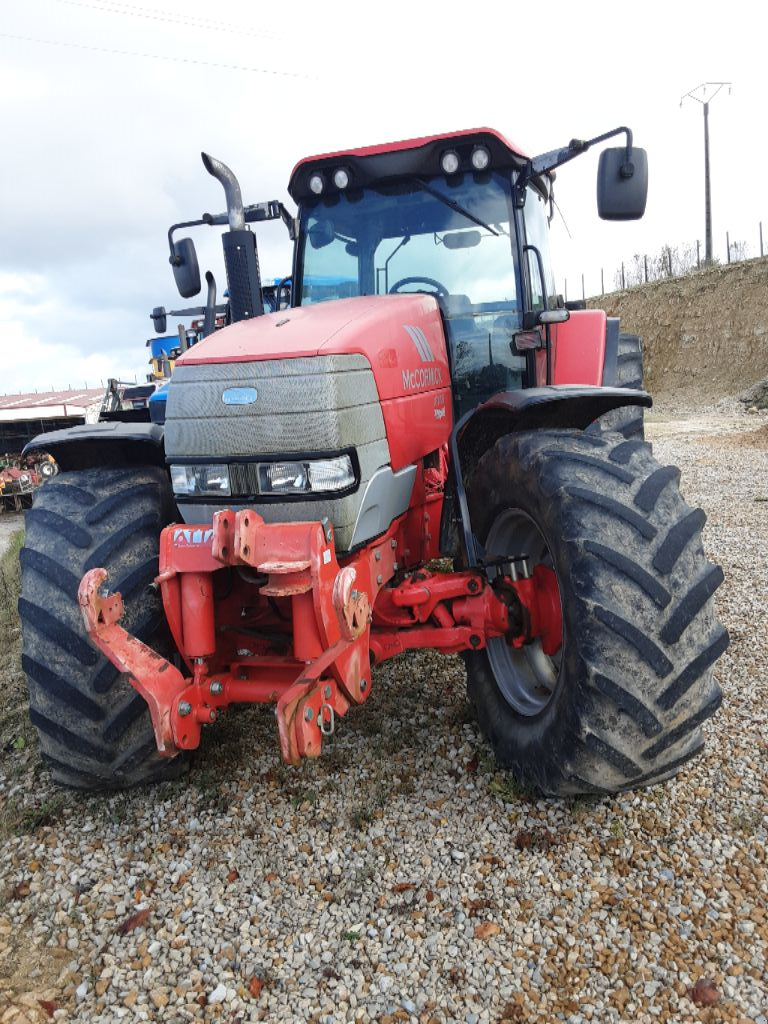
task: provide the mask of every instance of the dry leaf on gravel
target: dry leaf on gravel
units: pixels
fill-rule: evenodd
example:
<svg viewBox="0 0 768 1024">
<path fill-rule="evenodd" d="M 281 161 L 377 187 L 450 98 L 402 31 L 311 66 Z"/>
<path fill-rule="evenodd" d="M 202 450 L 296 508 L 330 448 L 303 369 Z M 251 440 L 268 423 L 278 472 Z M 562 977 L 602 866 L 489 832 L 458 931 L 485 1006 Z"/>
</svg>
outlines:
<svg viewBox="0 0 768 1024">
<path fill-rule="evenodd" d="M 524 1009 L 522 1005 L 510 1001 L 503 1009 L 498 1024 L 512 1024 L 523 1019 Z"/>
<path fill-rule="evenodd" d="M 232 869 L 227 876 L 227 882 L 231 883 L 235 882 L 239 877 L 239 873 L 236 869 Z"/>
<path fill-rule="evenodd" d="M 250 980 L 249 985 L 249 992 L 252 998 L 257 999 L 260 997 L 263 986 L 263 982 L 259 977 L 254 975 Z"/>
<path fill-rule="evenodd" d="M 59 1007 L 55 1002 L 48 1000 L 38 1000 L 40 1007 L 45 1011 L 49 1018 L 53 1018 L 55 1012 Z"/>
<path fill-rule="evenodd" d="M 486 940 L 501 932 L 501 928 L 493 922 L 486 921 L 477 926 L 474 931 L 475 937 L 482 940 Z"/>
<path fill-rule="evenodd" d="M 415 889 L 417 886 L 413 883 L 396 883 L 392 888 L 392 893 L 400 893 L 411 890 Z"/>
<path fill-rule="evenodd" d="M 485 910 L 492 909 L 494 905 L 490 899 L 484 898 L 465 901 L 469 912 L 469 916 L 476 916 L 480 911 Z"/>
<path fill-rule="evenodd" d="M 151 914 L 152 908 L 150 907 L 139 910 L 127 918 L 118 926 L 116 930 L 118 935 L 124 935 L 129 933 L 145 924 Z"/>
<path fill-rule="evenodd" d="M 720 994 L 713 981 L 707 978 L 703 978 L 698 980 L 690 991 L 690 997 L 695 1004 L 701 1006 L 712 1006 L 719 1002 L 720 998 Z"/>
<path fill-rule="evenodd" d="M 557 837 L 551 832 L 547 830 L 540 830 L 536 831 L 522 831 L 518 832 L 515 838 L 515 845 L 518 850 L 532 849 L 545 851 L 557 843 Z"/>
</svg>

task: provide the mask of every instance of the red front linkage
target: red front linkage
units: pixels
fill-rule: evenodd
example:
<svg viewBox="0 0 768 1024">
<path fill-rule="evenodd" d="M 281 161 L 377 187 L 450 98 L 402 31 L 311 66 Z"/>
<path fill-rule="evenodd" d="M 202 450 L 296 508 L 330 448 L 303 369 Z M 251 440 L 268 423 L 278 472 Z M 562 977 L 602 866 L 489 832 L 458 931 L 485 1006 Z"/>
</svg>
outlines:
<svg viewBox="0 0 768 1024">
<path fill-rule="evenodd" d="M 170 756 L 199 745 L 202 725 L 214 722 L 220 709 L 234 703 L 276 702 L 282 756 L 289 764 L 320 753 L 323 736 L 333 732 L 336 718 L 367 699 L 371 691 L 371 654 L 377 662 L 411 648 L 430 647 L 447 653 L 483 648 L 489 638 L 504 637 L 516 647 L 540 637 L 545 653 L 555 653 L 561 642 L 562 624 L 557 583 L 553 571 L 538 565 L 529 579 L 498 578 L 492 587 L 480 571 L 433 573 L 420 570 L 389 586 L 398 572 L 397 553 L 409 544 L 405 524 L 397 520 L 380 540 L 338 564 L 329 522 L 266 524 L 256 512 L 223 510 L 215 515 L 212 526 L 169 526 L 161 534 L 158 584 L 172 636 L 187 666 L 188 675 L 118 625 L 124 609 L 120 595 L 107 593 L 105 569 L 92 569 L 81 580 L 78 599 L 90 640 L 124 673 L 147 701 L 160 753 Z"/>
</svg>

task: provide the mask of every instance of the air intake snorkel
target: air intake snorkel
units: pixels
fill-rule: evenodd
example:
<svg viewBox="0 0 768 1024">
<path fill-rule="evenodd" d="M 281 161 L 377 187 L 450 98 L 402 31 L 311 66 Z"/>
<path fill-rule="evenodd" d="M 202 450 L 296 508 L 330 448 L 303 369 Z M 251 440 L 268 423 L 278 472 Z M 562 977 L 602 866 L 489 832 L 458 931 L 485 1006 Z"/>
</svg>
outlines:
<svg viewBox="0 0 768 1024">
<path fill-rule="evenodd" d="M 233 172 L 224 163 L 203 152 L 201 156 L 206 171 L 219 181 L 224 189 L 227 205 L 227 213 L 230 230 L 223 233 L 222 240 L 229 295 L 231 318 L 233 322 L 250 319 L 263 313 L 263 305 L 261 295 L 261 280 L 255 234 L 246 228 L 246 221 L 240 186 Z"/>
</svg>

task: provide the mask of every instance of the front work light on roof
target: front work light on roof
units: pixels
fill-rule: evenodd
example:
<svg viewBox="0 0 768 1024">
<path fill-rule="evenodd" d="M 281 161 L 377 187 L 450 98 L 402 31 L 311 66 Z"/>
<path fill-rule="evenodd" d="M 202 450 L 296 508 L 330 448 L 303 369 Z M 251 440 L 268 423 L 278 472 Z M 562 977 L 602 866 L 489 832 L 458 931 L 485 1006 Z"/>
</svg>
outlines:
<svg viewBox="0 0 768 1024">
<path fill-rule="evenodd" d="M 490 154 L 487 148 L 483 146 L 476 146 L 473 151 L 471 157 L 471 162 L 476 171 L 483 171 L 489 166 L 490 160 Z"/>
<path fill-rule="evenodd" d="M 309 187 L 312 192 L 318 195 L 322 194 L 324 187 L 324 180 L 321 174 L 316 173 L 311 176 L 309 180 Z"/>
<path fill-rule="evenodd" d="M 448 150 L 442 154 L 441 161 L 441 166 L 444 173 L 448 175 L 454 174 L 458 171 L 460 163 L 458 154 L 452 150 Z"/>
<path fill-rule="evenodd" d="M 334 173 L 333 180 L 336 187 L 341 190 L 346 189 L 349 183 L 349 175 L 346 169 L 342 168 L 338 168 Z"/>
</svg>

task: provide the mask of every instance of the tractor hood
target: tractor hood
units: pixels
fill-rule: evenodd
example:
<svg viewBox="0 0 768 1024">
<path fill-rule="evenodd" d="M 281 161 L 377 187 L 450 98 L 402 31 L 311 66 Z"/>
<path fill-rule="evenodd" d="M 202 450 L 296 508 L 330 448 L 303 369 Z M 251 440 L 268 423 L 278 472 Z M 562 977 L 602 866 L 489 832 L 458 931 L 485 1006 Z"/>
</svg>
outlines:
<svg viewBox="0 0 768 1024">
<path fill-rule="evenodd" d="M 176 366 L 197 366 L 220 363 L 233 363 L 318 356 L 359 354 L 365 356 L 373 371 L 381 400 L 447 387 L 450 379 L 442 321 L 436 298 L 417 293 L 386 296 L 373 296 L 331 301 L 286 310 L 237 323 L 215 333 L 183 354 L 177 361 Z"/>
</svg>

